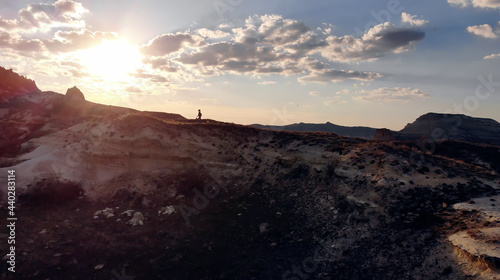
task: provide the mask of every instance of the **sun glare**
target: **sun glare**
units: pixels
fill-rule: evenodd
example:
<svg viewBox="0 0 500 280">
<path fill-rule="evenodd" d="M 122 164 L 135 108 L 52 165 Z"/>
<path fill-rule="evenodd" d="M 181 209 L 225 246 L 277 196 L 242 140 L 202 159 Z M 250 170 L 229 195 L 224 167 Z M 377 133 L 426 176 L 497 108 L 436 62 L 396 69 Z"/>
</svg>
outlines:
<svg viewBox="0 0 500 280">
<path fill-rule="evenodd" d="M 121 40 L 103 41 L 103 43 L 91 49 L 81 52 L 79 56 L 82 64 L 86 67 L 91 74 L 102 77 L 109 80 L 123 80 L 127 79 L 127 74 L 134 71 L 136 69 L 141 67 L 142 56 L 137 48 L 133 46 L 126 40 L 120 39 Z"/>
</svg>

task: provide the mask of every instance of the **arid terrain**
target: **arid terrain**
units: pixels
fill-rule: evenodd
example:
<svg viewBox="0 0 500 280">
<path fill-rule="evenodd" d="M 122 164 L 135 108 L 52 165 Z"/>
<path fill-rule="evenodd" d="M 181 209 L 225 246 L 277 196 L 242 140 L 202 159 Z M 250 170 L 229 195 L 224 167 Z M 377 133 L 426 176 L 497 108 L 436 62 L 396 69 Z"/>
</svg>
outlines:
<svg viewBox="0 0 500 280">
<path fill-rule="evenodd" d="M 66 95 L 38 90 L 33 84 L 29 88 L 22 84 L 0 87 L 0 124 L 2 131 L 0 159 L 1 197 L 0 220 L 7 219 L 7 175 L 9 170 L 16 170 L 16 274 L 7 272 L 7 256 L 0 265 L 0 279 L 178 279 L 454 279 L 500 279 L 500 146 L 443 139 L 432 143 L 432 150 L 417 140 L 382 141 L 345 137 L 331 133 L 278 131 L 209 120 L 194 121 L 175 114 L 144 112 L 88 102 L 77 88 L 70 89 Z M 8 231 L 1 230 L 1 253 L 6 256 Z"/>
</svg>

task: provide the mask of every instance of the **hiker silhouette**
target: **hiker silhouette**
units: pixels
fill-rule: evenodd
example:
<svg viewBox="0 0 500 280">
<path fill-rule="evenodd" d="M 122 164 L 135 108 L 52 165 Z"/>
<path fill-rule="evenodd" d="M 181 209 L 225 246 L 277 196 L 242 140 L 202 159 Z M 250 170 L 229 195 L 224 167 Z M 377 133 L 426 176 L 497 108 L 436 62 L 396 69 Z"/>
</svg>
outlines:
<svg viewBox="0 0 500 280">
<path fill-rule="evenodd" d="M 196 119 L 199 120 L 201 120 L 202 114 L 200 109 L 198 109 L 198 114 Z"/>
</svg>

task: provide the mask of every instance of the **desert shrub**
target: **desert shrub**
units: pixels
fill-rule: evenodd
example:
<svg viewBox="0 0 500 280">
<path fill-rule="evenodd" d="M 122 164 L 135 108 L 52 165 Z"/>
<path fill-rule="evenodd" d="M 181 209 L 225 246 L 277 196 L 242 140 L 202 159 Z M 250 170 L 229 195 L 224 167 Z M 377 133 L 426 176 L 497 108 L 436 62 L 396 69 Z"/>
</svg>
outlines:
<svg viewBox="0 0 500 280">
<path fill-rule="evenodd" d="M 19 201 L 24 204 L 31 206 L 41 206 L 57 204 L 63 204 L 75 200 L 84 193 L 80 183 L 62 180 L 58 178 L 45 178 L 36 182 L 34 186 L 28 187 L 25 193 L 21 194 L 19 197 Z"/>
<path fill-rule="evenodd" d="M 325 171 L 327 178 L 330 178 L 335 176 L 335 170 L 339 163 L 338 160 L 332 160 L 328 162 L 325 168 Z"/>
<path fill-rule="evenodd" d="M 300 178 L 305 177 L 310 174 L 309 173 L 310 169 L 309 166 L 303 163 L 299 163 L 296 167 L 292 169 L 288 175 L 290 179 L 296 179 Z"/>
</svg>

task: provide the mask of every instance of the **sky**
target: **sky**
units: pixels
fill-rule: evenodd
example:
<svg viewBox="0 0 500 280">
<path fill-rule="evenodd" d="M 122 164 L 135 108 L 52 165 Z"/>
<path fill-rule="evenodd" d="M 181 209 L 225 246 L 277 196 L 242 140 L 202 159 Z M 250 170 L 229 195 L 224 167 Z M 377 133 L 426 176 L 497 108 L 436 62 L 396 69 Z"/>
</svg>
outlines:
<svg viewBox="0 0 500 280">
<path fill-rule="evenodd" d="M 313 0 L 195 0 L 175 1 L 167 0 L 121 1 L 99 0 L 0 0 L 0 66 L 10 68 L 36 81 L 40 90 L 64 93 L 75 85 L 81 89 L 89 101 L 150 111 L 178 113 L 188 118 L 196 118 L 198 108 L 202 110 L 204 118 L 244 124 L 332 123 L 349 126 L 366 126 L 399 130 L 427 112 L 454 113 L 500 120 L 500 0 Z"/>
</svg>

